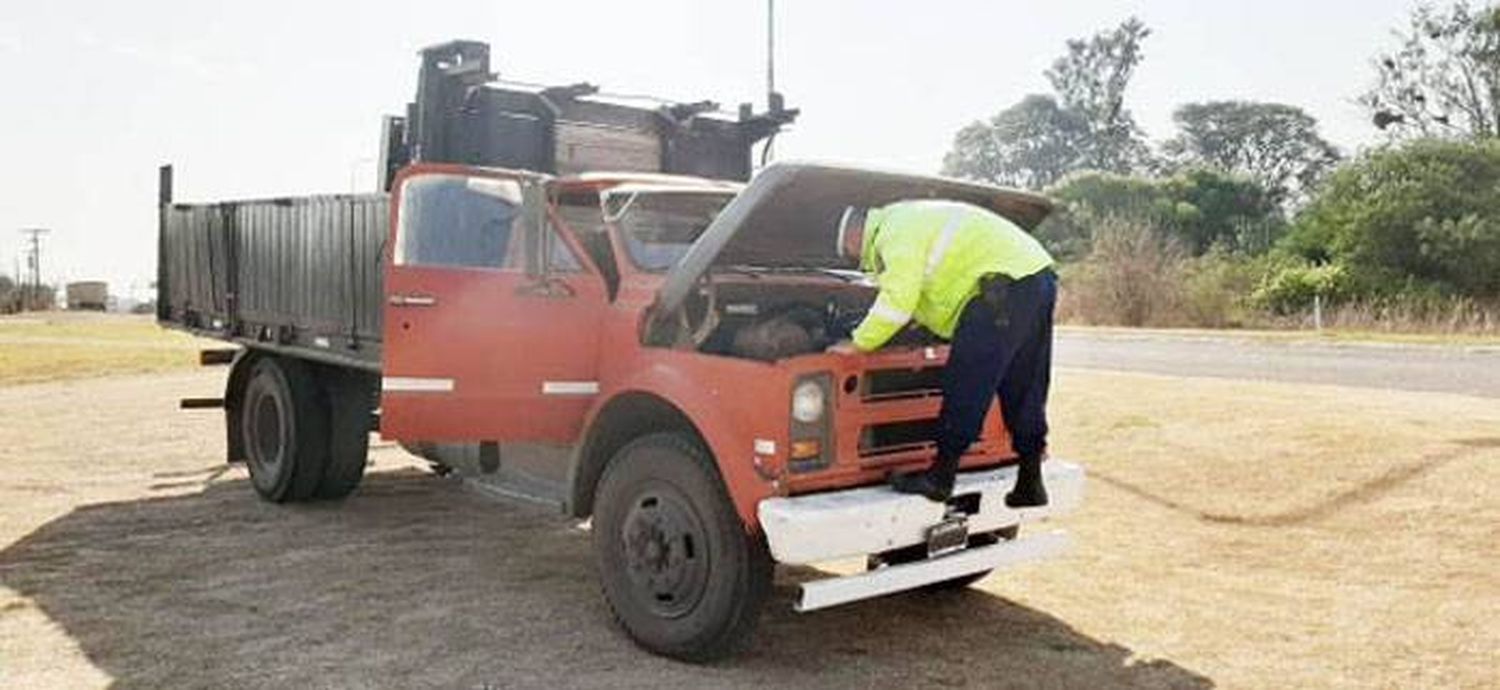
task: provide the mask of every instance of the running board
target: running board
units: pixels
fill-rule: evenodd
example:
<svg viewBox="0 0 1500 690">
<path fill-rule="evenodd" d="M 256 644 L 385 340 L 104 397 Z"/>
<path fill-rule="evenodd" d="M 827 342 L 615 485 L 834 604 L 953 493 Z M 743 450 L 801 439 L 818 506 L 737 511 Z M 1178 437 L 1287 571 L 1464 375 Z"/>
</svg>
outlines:
<svg viewBox="0 0 1500 690">
<path fill-rule="evenodd" d="M 795 606 L 796 612 L 808 612 L 915 588 L 968 575 L 1048 557 L 1068 548 L 1072 540 L 1064 532 L 1052 532 L 989 546 L 972 548 L 953 554 L 915 563 L 883 567 L 869 572 L 808 582 L 801 585 L 802 596 Z"/>
</svg>

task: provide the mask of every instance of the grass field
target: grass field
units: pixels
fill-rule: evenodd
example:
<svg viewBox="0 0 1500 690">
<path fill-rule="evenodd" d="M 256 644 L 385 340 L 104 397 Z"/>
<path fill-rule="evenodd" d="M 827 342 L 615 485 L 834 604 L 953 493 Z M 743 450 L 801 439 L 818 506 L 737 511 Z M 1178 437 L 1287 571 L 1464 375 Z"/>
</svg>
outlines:
<svg viewBox="0 0 1500 690">
<path fill-rule="evenodd" d="M 549 511 L 484 498 L 429 473 L 393 444 L 381 443 L 360 493 L 338 506 L 270 506 L 255 499 L 242 467 L 225 467 L 221 415 L 176 411 L 175 400 L 221 389 L 222 369 L 0 388 L 0 418 L 33 420 L 0 430 L 0 687 L 649 687 L 660 690 L 714 687 L 1319 688 L 1493 688 L 1500 627 L 1500 408 L 1494 400 L 1456 395 L 1062 369 L 1053 392 L 1053 451 L 1086 464 L 1091 478 L 1084 507 L 1063 524 L 1078 542 L 1067 556 L 998 574 L 952 596 L 902 595 L 805 615 L 791 613 L 792 585 L 808 573 L 783 570 L 756 644 L 745 657 L 712 668 L 684 665 L 646 656 L 613 630 L 597 592 L 588 536 Z M 58 323 L 25 337 L 112 341 L 88 324 Z M 143 333 L 149 322 L 117 321 L 130 343 L 179 337 Z M 74 372 L 119 370 L 98 362 Z"/>
<path fill-rule="evenodd" d="M 187 335 L 158 327 L 151 316 L 87 313 L 53 312 L 0 317 L 0 385 L 8 385 L 162 371 L 190 367 L 196 364 L 196 351 L 207 343 Z"/>
</svg>

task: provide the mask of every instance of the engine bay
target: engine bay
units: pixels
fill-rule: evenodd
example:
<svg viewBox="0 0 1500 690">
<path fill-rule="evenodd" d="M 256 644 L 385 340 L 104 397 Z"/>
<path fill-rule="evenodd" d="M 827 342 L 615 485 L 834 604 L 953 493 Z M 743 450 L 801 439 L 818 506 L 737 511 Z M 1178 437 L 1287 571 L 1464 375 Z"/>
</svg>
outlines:
<svg viewBox="0 0 1500 690">
<path fill-rule="evenodd" d="M 840 341 L 847 340 L 865 316 L 876 296 L 876 288 L 866 280 L 846 278 L 841 280 L 780 282 L 768 279 L 741 280 L 718 277 L 702 285 L 696 298 L 688 307 L 692 347 L 703 353 L 769 362 L 822 351 Z M 924 329 L 913 325 L 908 327 L 894 342 L 900 346 L 919 346 L 938 343 L 938 339 Z"/>
</svg>

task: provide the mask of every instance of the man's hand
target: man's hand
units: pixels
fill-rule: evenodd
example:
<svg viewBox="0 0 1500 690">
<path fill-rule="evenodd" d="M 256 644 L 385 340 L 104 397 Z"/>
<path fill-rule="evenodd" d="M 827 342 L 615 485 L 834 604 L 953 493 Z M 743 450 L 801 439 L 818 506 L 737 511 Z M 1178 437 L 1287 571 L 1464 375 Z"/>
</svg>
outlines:
<svg viewBox="0 0 1500 690">
<path fill-rule="evenodd" d="M 850 340 L 841 340 L 826 348 L 825 352 L 833 354 L 846 355 L 853 355 L 861 353 Z"/>
</svg>

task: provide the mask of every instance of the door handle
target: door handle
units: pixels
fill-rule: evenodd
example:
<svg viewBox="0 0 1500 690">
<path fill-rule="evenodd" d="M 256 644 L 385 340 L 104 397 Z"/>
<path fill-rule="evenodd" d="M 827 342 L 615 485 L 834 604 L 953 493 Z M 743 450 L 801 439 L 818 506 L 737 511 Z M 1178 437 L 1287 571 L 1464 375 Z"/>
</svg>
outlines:
<svg viewBox="0 0 1500 690">
<path fill-rule="evenodd" d="M 403 306 L 418 307 L 434 306 L 438 303 L 435 297 L 428 295 L 406 295 L 396 294 L 389 297 L 389 305 L 399 307 Z"/>
<path fill-rule="evenodd" d="M 577 292 L 567 283 L 559 279 L 542 279 L 533 283 L 521 286 L 517 291 L 517 295 L 550 299 L 572 298 Z"/>
</svg>

